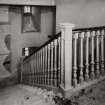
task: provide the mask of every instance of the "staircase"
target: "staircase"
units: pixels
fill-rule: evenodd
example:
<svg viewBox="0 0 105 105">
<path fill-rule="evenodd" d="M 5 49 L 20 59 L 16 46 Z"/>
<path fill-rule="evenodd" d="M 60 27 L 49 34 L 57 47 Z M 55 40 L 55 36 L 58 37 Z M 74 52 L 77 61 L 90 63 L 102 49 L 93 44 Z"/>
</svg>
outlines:
<svg viewBox="0 0 105 105">
<path fill-rule="evenodd" d="M 104 48 L 104 42 L 105 28 L 104 26 L 96 27 L 84 28 L 78 29 L 74 29 L 74 25 L 72 24 L 66 23 L 62 23 L 61 25 L 60 23 L 61 32 L 53 38 L 47 42 L 35 51 L 34 53 L 27 57 L 22 60 L 21 67 L 21 83 L 33 86 L 37 86 L 43 88 L 53 89 L 58 90 L 65 96 L 63 97 L 69 97 L 72 95 L 76 92 L 86 88 L 101 81 L 105 79 L 105 73 Z"/>
</svg>

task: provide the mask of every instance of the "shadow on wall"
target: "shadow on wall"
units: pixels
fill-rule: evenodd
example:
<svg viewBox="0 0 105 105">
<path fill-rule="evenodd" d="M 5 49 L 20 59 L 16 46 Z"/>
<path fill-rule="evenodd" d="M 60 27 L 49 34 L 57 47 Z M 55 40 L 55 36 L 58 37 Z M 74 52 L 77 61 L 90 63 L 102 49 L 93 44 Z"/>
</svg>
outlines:
<svg viewBox="0 0 105 105">
<path fill-rule="evenodd" d="M 3 65 L 8 72 L 11 72 L 11 54 L 8 54 L 4 61 Z M 6 35 L 6 36 L 4 40 L 6 46 L 9 51 L 10 51 L 10 45 L 11 35 L 10 34 Z"/>
</svg>

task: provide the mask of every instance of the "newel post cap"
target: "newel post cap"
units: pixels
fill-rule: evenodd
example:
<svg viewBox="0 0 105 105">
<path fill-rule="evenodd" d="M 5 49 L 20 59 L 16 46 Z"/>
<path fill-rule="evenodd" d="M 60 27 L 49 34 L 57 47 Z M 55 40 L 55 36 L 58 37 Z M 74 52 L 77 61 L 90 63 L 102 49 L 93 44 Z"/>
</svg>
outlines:
<svg viewBox="0 0 105 105">
<path fill-rule="evenodd" d="M 75 24 L 69 23 L 59 23 L 60 28 L 74 28 L 75 26 Z"/>
</svg>

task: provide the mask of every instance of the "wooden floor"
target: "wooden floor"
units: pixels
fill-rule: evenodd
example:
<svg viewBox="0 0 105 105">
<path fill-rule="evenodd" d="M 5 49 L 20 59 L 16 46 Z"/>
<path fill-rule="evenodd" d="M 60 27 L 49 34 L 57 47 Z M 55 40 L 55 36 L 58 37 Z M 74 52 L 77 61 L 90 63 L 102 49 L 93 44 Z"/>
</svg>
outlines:
<svg viewBox="0 0 105 105">
<path fill-rule="evenodd" d="M 81 94 L 79 96 L 74 98 L 73 100 L 80 105 L 105 105 L 105 80 L 103 81 L 102 81 L 99 83 L 92 86 L 90 86 L 92 87 L 88 89 L 88 87 L 85 91 L 81 92 Z"/>
<path fill-rule="evenodd" d="M 46 98 L 46 93 L 49 94 L 47 93 L 54 94 L 50 92 L 53 92 L 51 91 L 48 92 L 46 89 L 43 90 L 39 88 L 32 87 L 24 85 L 18 85 L 14 86 L 3 89 L 0 90 L 0 105 L 56 105 L 52 102 L 51 102 L 50 98 Z M 91 88 L 88 92 L 84 93 L 85 92 L 81 93 L 78 97 L 74 97 L 70 100 L 73 102 L 75 102 L 78 104 L 72 104 L 75 105 L 105 105 L 105 81 L 101 81 L 101 82 L 97 84 L 92 86 L 92 90 Z"/>
<path fill-rule="evenodd" d="M 19 85 L 11 87 L 9 87 L 5 89 L 0 90 L 0 105 L 51 105 L 53 104 L 49 102 L 48 103 L 46 99 L 45 101 L 45 99 L 41 93 L 40 94 L 41 90 L 39 89 L 37 89 L 37 93 L 36 94 L 35 89 L 33 90 L 27 86 L 23 87 Z M 35 92 L 32 92 L 33 91 Z"/>
</svg>

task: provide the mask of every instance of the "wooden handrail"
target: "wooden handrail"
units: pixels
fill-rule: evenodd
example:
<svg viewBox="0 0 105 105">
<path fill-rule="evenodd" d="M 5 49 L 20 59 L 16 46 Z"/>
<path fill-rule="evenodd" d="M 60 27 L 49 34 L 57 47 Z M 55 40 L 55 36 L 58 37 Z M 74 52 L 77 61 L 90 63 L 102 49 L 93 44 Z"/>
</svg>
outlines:
<svg viewBox="0 0 105 105">
<path fill-rule="evenodd" d="M 31 56 L 36 52 L 40 50 L 41 48 L 45 46 L 49 43 L 55 39 L 57 39 L 61 34 L 61 32 L 59 33 L 46 42 L 37 49 L 31 54 L 23 59 L 24 60 L 25 60 Z M 73 29 L 74 33 L 76 31 L 87 31 L 92 30 L 90 31 L 99 29 L 104 28 L 105 28 L 105 26 L 96 26 L 98 27 L 94 27 L 84 28 L 79 28 Z"/>
<path fill-rule="evenodd" d="M 35 50 L 35 51 L 28 56 L 26 56 L 23 60 L 23 61 L 27 59 L 33 55 L 35 53 L 48 44 L 55 39 L 57 39 L 60 35 L 61 37 L 61 32 L 59 32 L 59 33 L 46 42 Z"/>
<path fill-rule="evenodd" d="M 90 31 L 94 30 L 97 30 L 103 28 L 101 29 L 105 28 L 105 26 L 96 26 L 98 27 L 94 27 L 82 28 L 77 28 L 72 30 L 75 31 L 87 31 L 92 30 Z"/>
</svg>

